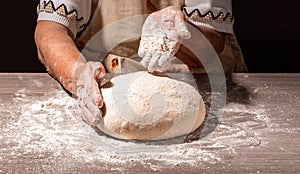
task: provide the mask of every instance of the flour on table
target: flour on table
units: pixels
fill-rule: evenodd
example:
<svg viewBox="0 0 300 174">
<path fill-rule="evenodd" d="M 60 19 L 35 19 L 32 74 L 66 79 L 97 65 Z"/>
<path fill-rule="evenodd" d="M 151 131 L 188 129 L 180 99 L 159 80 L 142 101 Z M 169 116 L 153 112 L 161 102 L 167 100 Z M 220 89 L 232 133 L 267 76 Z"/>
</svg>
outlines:
<svg viewBox="0 0 300 174">
<path fill-rule="evenodd" d="M 93 129 L 82 121 L 76 108 L 77 104 L 75 100 L 62 91 L 48 97 L 32 98 L 24 91 L 17 91 L 15 98 L 22 98 L 22 106 L 19 99 L 15 100 L 16 106 L 2 106 L 8 109 L 12 107 L 20 109 L 20 115 L 11 115 L 12 119 L 18 120 L 1 129 L 0 140 L 3 144 L 7 144 L 7 148 L 0 148 L 0 153 L 11 154 L 5 157 L 12 159 L 32 154 L 39 158 L 43 159 L 52 158 L 81 163 L 83 161 L 87 163 L 101 162 L 113 165 L 116 164 L 134 164 L 138 163 L 155 171 L 159 171 L 159 167 L 152 161 L 173 165 L 184 164 L 194 166 L 204 163 L 218 163 L 222 158 L 221 153 L 229 151 L 234 157 L 235 153 L 235 147 L 242 146 L 248 146 L 248 147 L 261 145 L 260 134 L 270 123 L 269 119 L 264 113 L 266 109 L 262 105 L 258 111 L 256 106 L 246 106 L 234 103 L 229 104 L 224 110 L 224 115 L 219 117 L 213 117 L 207 118 L 202 129 L 196 130 L 190 137 L 199 137 L 188 143 L 184 142 L 186 137 L 180 137 L 168 140 L 143 142 L 144 141 L 124 141 L 115 139 Z M 0 158 L 0 163 L 6 158 Z M 117 168 L 111 170 L 123 170 Z"/>
</svg>

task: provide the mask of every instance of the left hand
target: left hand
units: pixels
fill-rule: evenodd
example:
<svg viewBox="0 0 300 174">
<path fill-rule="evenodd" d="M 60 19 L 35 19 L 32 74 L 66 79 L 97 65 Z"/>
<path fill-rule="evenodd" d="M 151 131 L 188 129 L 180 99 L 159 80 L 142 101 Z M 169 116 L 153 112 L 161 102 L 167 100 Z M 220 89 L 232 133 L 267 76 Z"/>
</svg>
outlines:
<svg viewBox="0 0 300 174">
<path fill-rule="evenodd" d="M 148 70 L 155 70 L 159 67 L 166 66 L 168 62 L 176 53 L 179 49 L 182 39 L 188 39 L 191 37 L 191 33 L 188 31 L 186 23 L 184 19 L 184 15 L 178 7 L 172 6 L 153 13 L 146 19 L 142 29 L 142 34 L 138 54 L 142 59 L 141 64 L 148 68 Z"/>
<path fill-rule="evenodd" d="M 75 87 L 76 87 L 76 91 L 75 95 L 77 95 L 79 103 L 79 106 L 82 112 L 82 119 L 88 124 L 92 126 L 96 125 L 101 121 L 102 117 L 102 112 L 101 108 L 103 107 L 103 101 L 99 87 L 98 83 L 101 81 L 105 74 L 105 70 L 103 66 L 100 62 L 87 62 L 82 68 L 81 72 L 78 73 L 80 73 Z"/>
</svg>

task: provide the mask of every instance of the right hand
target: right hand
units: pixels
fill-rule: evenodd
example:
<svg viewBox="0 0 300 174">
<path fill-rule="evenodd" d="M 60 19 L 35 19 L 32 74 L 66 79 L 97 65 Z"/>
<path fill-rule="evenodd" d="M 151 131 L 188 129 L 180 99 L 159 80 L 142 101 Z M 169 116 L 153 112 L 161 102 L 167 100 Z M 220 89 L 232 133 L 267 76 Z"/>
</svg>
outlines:
<svg viewBox="0 0 300 174">
<path fill-rule="evenodd" d="M 103 99 L 101 95 L 98 83 L 99 83 L 104 76 L 105 74 L 105 70 L 103 66 L 100 62 L 90 62 L 92 61 L 88 62 L 84 65 L 83 66 L 76 83 L 76 94 L 78 98 L 79 104 L 82 114 L 82 119 L 88 124 L 92 126 L 95 126 L 101 121 L 102 117 L 102 112 L 101 108 L 103 107 Z"/>
<path fill-rule="evenodd" d="M 156 70 L 161 67 L 165 67 L 177 52 L 183 39 L 188 39 L 191 37 L 191 33 L 188 30 L 184 16 L 183 12 L 179 8 L 174 6 L 170 6 L 159 11 L 153 13 L 149 15 L 142 27 L 142 32 L 140 44 L 138 51 L 138 55 L 142 58 L 141 64 L 145 66 L 149 70 Z"/>
</svg>

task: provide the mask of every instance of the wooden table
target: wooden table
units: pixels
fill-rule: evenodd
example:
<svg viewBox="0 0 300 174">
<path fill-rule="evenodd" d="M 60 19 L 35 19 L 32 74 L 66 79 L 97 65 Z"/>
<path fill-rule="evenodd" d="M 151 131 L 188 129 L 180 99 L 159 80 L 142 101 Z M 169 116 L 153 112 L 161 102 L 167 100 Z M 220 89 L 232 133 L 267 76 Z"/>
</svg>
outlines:
<svg viewBox="0 0 300 174">
<path fill-rule="evenodd" d="M 86 133 L 89 128 L 85 127 L 82 121 L 72 114 L 77 113 L 72 111 L 75 101 L 72 97 L 66 94 L 59 84 L 45 73 L 1 73 L 0 79 L 0 173 L 148 173 L 152 172 L 165 173 L 300 173 L 300 74 L 234 74 L 229 86 L 227 103 L 222 116 L 207 119 L 198 133 L 190 135 L 192 141 L 184 143 L 180 140 L 148 143 L 134 142 L 125 142 L 111 139 L 100 133 L 89 137 Z M 115 147 L 121 143 L 121 148 Z M 123 149 L 126 145 L 127 151 Z M 112 143 L 113 148 L 108 144 Z"/>
</svg>

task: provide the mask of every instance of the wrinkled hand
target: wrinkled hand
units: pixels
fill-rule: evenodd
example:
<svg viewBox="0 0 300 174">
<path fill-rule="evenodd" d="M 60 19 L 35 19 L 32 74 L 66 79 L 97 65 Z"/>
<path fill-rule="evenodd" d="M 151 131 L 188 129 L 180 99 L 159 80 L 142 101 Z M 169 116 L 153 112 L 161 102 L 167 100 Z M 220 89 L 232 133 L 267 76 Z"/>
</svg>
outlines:
<svg viewBox="0 0 300 174">
<path fill-rule="evenodd" d="M 182 39 L 188 39 L 191 37 L 191 33 L 188 31 L 186 23 L 184 19 L 184 15 L 178 7 L 172 6 L 153 13 L 146 19 L 142 29 L 142 34 L 138 54 L 142 59 L 140 63 L 149 69 L 147 70 L 155 70 L 159 67 L 163 67 L 166 66 L 170 59 L 175 55 L 179 48 L 181 43 Z"/>
<path fill-rule="evenodd" d="M 103 106 L 103 101 L 98 84 L 104 76 L 105 74 L 105 70 L 103 66 L 100 62 L 87 62 L 83 67 L 78 78 L 76 85 L 77 91 L 76 89 L 76 94 L 78 98 L 79 104 L 79 106 L 82 112 L 82 119 L 88 124 L 92 126 L 94 126 L 98 124 L 102 118 L 102 113 L 101 109 Z"/>
</svg>

